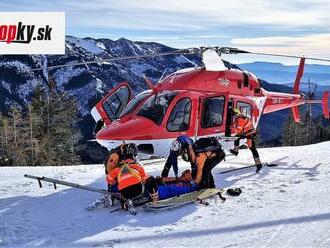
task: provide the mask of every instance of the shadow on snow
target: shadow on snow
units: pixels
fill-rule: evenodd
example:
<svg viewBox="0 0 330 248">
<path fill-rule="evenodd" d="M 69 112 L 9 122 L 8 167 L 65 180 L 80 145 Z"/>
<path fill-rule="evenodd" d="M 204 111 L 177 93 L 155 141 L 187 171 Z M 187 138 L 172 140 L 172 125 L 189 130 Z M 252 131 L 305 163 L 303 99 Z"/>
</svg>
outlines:
<svg viewBox="0 0 330 248">
<path fill-rule="evenodd" d="M 110 213 L 110 209 L 96 209 L 92 211 L 88 211 L 84 208 L 95 200 L 98 195 L 92 192 L 83 192 L 79 190 L 70 188 L 45 196 L 36 197 L 22 196 L 0 199 L 0 246 L 5 245 L 10 246 L 25 245 L 62 245 L 69 244 L 78 240 L 95 235 L 118 226 L 124 225 L 138 230 L 141 227 L 146 227 L 167 225 L 176 222 L 185 216 L 190 214 L 196 210 L 196 205 L 189 205 L 183 208 L 179 208 L 175 211 L 170 211 L 162 212 L 160 219 L 158 213 L 146 212 L 131 217 L 127 212 L 122 211 Z M 102 185 L 103 178 L 95 181 L 90 186 L 97 186 Z M 36 190 L 41 190 L 36 183 Z M 45 183 L 44 187 L 49 186 Z"/>
</svg>

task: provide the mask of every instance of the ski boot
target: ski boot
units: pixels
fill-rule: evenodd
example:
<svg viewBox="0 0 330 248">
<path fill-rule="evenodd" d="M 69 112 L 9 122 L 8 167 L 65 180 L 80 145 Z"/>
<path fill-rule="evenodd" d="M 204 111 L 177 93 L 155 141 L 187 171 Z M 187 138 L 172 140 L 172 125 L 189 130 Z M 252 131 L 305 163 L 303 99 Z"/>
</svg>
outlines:
<svg viewBox="0 0 330 248">
<path fill-rule="evenodd" d="M 97 208 L 107 208 L 111 206 L 113 206 L 113 200 L 111 196 L 112 195 L 106 194 L 100 194 L 96 201 L 95 201 L 91 204 L 88 207 L 87 205 L 87 210 L 91 210 Z"/>
<path fill-rule="evenodd" d="M 236 157 L 238 154 L 239 147 L 237 146 L 235 146 L 234 149 L 231 149 L 229 150 L 231 154 L 235 155 Z"/>
<path fill-rule="evenodd" d="M 137 211 L 132 200 L 127 200 L 127 209 L 130 215 L 136 215 L 137 213 Z"/>
<path fill-rule="evenodd" d="M 126 200 L 122 199 L 121 201 L 122 205 L 122 209 L 124 209 L 124 210 L 129 212 L 130 215 L 136 215 L 137 213 L 133 200 Z"/>
<path fill-rule="evenodd" d="M 254 158 L 255 162 L 255 163 L 256 168 L 257 166 L 256 173 L 260 173 L 259 172 L 262 168 L 262 164 L 260 160 L 260 158 Z"/>
</svg>

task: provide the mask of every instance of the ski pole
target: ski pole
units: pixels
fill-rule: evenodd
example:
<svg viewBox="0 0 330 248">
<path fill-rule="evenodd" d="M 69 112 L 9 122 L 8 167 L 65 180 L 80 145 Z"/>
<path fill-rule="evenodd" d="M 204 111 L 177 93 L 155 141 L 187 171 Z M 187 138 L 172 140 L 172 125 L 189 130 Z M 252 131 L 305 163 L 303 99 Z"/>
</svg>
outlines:
<svg viewBox="0 0 330 248">
<path fill-rule="evenodd" d="M 224 171 L 223 171 L 217 174 L 224 174 L 236 171 L 247 169 L 252 168 L 257 166 L 255 165 L 248 165 L 250 166 L 246 166 L 237 168 L 231 169 Z M 267 164 L 269 163 L 264 163 L 263 166 L 271 167 L 275 167 L 279 165 L 274 163 Z"/>
<path fill-rule="evenodd" d="M 57 184 L 67 186 L 84 190 L 89 191 L 96 192 L 104 194 L 108 194 L 116 198 L 120 198 L 120 193 L 113 193 L 103 189 L 99 189 L 91 187 L 78 184 L 60 180 L 55 179 L 42 176 L 42 177 L 25 174 L 24 177 L 32 179 L 37 180 L 39 184 L 39 187 L 42 188 L 42 185 L 41 181 L 43 181 L 53 183 L 54 187 L 54 189 L 57 189 Z"/>
<path fill-rule="evenodd" d="M 224 171 L 223 171 L 218 174 L 224 174 L 240 170 L 242 170 L 254 167 L 257 165 L 251 165 L 249 166 L 248 166 L 237 168 Z"/>
</svg>

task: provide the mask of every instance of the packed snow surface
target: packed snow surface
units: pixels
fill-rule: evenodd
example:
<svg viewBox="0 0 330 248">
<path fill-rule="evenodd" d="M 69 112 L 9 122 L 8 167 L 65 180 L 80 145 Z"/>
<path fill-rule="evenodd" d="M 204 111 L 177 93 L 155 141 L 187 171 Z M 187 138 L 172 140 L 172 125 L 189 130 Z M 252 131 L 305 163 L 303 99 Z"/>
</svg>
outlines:
<svg viewBox="0 0 330 248">
<path fill-rule="evenodd" d="M 110 214 L 110 209 L 97 209 L 89 212 L 84 208 L 97 198 L 98 194 L 58 185 L 57 191 L 53 189 L 51 184 L 45 183 L 43 188 L 39 190 L 37 182 L 23 177 L 25 173 L 56 178 L 101 188 L 105 187 L 102 165 L 89 165 L 66 167 L 32 167 L 0 168 L 1 179 L 0 184 L 0 246 L 19 247 L 76 247 L 237 247 L 330 247 L 330 141 L 320 144 L 298 147 L 267 148 L 259 150 L 262 160 L 269 163 L 278 163 L 278 167 L 265 167 L 258 175 L 251 169 L 220 175 L 219 172 L 232 168 L 237 168 L 253 163 L 250 150 L 242 150 L 238 157 L 229 157 L 213 170 L 218 187 L 242 187 L 243 193 L 238 197 L 228 197 L 224 203 L 217 199 L 209 199 L 210 206 L 195 204 L 160 213 L 140 212 L 134 217 L 121 210 Z M 159 175 L 164 162 L 158 161 L 153 164 L 146 164 L 145 168 L 151 175 Z M 180 170 L 188 168 L 189 164 L 180 161 Z"/>
</svg>

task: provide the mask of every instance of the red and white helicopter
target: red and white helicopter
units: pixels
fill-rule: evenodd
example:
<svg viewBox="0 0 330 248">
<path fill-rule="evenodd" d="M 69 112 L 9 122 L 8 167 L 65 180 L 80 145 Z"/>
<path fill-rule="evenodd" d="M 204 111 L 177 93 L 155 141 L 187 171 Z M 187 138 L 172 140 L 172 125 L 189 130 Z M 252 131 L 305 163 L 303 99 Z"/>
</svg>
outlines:
<svg viewBox="0 0 330 248">
<path fill-rule="evenodd" d="M 186 135 L 196 139 L 207 136 L 216 136 L 222 144 L 226 146 L 226 142 L 232 142 L 231 136 L 235 135 L 232 125 L 232 108 L 238 108 L 246 115 L 252 118 L 254 126 L 258 125 L 261 115 L 292 107 L 295 122 L 300 122 L 298 106 L 305 104 L 322 104 L 324 116 L 329 119 L 329 108 L 328 104 L 329 92 L 324 92 L 321 100 L 310 100 L 299 93 L 299 85 L 303 74 L 305 59 L 325 60 L 314 58 L 307 58 L 295 56 L 272 54 L 262 54 L 279 56 L 300 58 L 300 63 L 294 85 L 292 94 L 265 91 L 256 77 L 250 72 L 226 68 L 221 58 L 221 54 L 251 53 L 234 48 L 216 47 L 177 50 L 169 53 L 148 55 L 142 57 L 151 57 L 175 54 L 183 54 L 200 53 L 205 66 L 179 70 L 166 77 L 155 85 L 145 76 L 145 80 L 151 88 L 133 97 L 128 82 L 122 83 L 112 90 L 92 109 L 91 113 L 96 122 L 95 137 L 98 143 L 109 149 L 125 142 L 133 142 L 137 144 L 140 151 L 153 155 L 164 157 L 168 155 L 171 142 L 180 135 Z"/>
</svg>

